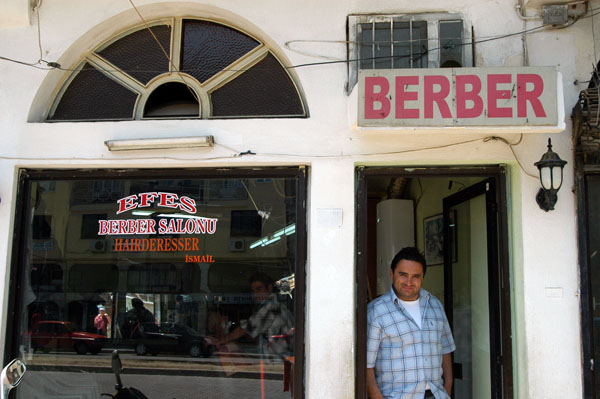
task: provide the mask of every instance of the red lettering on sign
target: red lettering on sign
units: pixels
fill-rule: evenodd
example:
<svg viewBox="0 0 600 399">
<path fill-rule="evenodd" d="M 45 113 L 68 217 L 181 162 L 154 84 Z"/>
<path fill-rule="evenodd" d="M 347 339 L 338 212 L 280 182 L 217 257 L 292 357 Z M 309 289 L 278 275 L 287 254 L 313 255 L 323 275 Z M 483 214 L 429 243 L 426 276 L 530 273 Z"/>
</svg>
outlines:
<svg viewBox="0 0 600 399">
<path fill-rule="evenodd" d="M 511 74 L 490 74 L 487 79 L 488 97 L 488 117 L 511 118 L 512 116 L 512 108 L 508 107 L 499 107 L 497 103 L 499 99 L 509 101 L 511 97 L 511 90 L 501 90 L 497 88 L 497 84 L 511 83 Z"/>
<path fill-rule="evenodd" d="M 478 76 L 474 75 L 456 75 L 456 106 L 457 118 L 475 118 L 481 116 L 483 109 L 483 101 L 479 93 L 481 92 L 482 84 Z M 467 101 L 471 101 L 474 105 L 470 108 L 467 108 Z M 467 92 L 466 88 L 467 84 L 471 86 L 471 90 Z"/>
<path fill-rule="evenodd" d="M 118 211 L 115 213 L 119 214 L 129 210 L 135 209 L 137 207 L 137 203 L 133 201 L 137 200 L 138 196 L 134 194 L 123 198 L 118 200 L 117 202 L 119 206 Z"/>
<path fill-rule="evenodd" d="M 185 196 L 180 197 L 180 204 L 179 206 L 181 210 L 191 214 L 195 214 L 197 210 L 195 200 Z"/>
<path fill-rule="evenodd" d="M 128 219 L 128 234 L 138 234 L 138 225 L 137 220 L 133 219 Z"/>
<path fill-rule="evenodd" d="M 214 234 L 216 231 L 216 224 L 218 219 L 217 219 L 211 218 L 213 219 L 209 219 L 209 222 L 207 232 L 209 234 Z"/>
<path fill-rule="evenodd" d="M 150 234 L 156 234 L 156 220 L 150 219 L 148 219 L 147 222 L 147 233 Z"/>
<path fill-rule="evenodd" d="M 389 91 L 389 81 L 384 77 L 367 77 L 365 80 L 365 105 L 364 114 L 366 119 L 384 119 L 389 115 L 391 107 L 390 100 L 386 97 Z M 375 109 L 375 103 L 379 104 L 379 108 Z M 380 88 L 376 93 L 375 87 Z"/>
<path fill-rule="evenodd" d="M 107 220 L 100 220 L 98 221 L 99 225 L 99 228 L 98 235 L 107 235 L 109 230 L 109 221 Z"/>
<path fill-rule="evenodd" d="M 158 196 L 158 192 L 149 192 L 145 193 L 141 193 L 139 194 L 140 202 L 138 206 L 141 207 L 149 207 L 154 201 Z"/>
<path fill-rule="evenodd" d="M 441 114 L 442 118 L 452 118 L 452 115 L 446 99 L 450 92 L 450 82 L 446 77 L 438 75 L 424 76 L 424 117 L 430 119 L 434 117 L 433 103 L 436 103 Z M 435 86 L 439 87 L 439 91 L 434 91 Z"/>
<path fill-rule="evenodd" d="M 542 94 L 544 89 L 544 83 L 542 77 L 536 74 L 517 74 L 517 113 L 518 117 L 527 117 L 527 102 L 529 101 L 536 117 L 546 117 L 546 113 L 539 98 Z M 534 86 L 531 91 L 527 91 L 527 84 L 530 83 Z"/>
<path fill-rule="evenodd" d="M 395 83 L 396 91 L 396 104 L 395 110 L 397 119 L 415 119 L 419 118 L 419 109 L 406 109 L 404 102 L 407 101 L 414 101 L 418 99 L 418 92 L 414 91 L 406 91 L 406 86 L 411 85 L 419 85 L 419 76 L 398 76 Z"/>
<path fill-rule="evenodd" d="M 170 193 L 160 192 L 158 193 L 159 197 L 159 202 L 158 206 L 170 208 L 177 208 L 178 206 L 179 205 L 174 202 L 178 199 L 178 195 L 176 194 Z"/>
</svg>

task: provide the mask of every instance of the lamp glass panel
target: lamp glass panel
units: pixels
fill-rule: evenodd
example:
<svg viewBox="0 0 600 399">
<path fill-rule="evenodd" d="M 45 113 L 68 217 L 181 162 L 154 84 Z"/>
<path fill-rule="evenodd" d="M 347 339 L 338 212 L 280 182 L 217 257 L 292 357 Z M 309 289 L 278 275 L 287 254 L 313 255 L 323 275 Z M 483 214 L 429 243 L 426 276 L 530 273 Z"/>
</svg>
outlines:
<svg viewBox="0 0 600 399">
<path fill-rule="evenodd" d="M 553 185 L 552 188 L 554 189 L 558 189 L 561 187 L 562 183 L 562 169 L 560 166 L 556 166 L 552 168 L 553 170 L 553 182 L 552 180 Z"/>
<path fill-rule="evenodd" d="M 548 189 L 552 188 L 552 183 L 551 168 L 547 167 L 544 167 L 540 169 L 540 180 L 542 185 L 544 189 L 548 190 Z"/>
</svg>

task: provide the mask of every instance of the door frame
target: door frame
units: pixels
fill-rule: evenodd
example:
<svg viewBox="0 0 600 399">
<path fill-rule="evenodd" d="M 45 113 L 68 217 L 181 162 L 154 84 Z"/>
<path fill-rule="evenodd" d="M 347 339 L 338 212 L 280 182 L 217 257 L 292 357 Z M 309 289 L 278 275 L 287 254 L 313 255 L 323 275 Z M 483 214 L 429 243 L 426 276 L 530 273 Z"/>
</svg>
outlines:
<svg viewBox="0 0 600 399">
<path fill-rule="evenodd" d="M 494 292 L 500 292 L 500 280 L 498 270 L 498 232 L 496 186 L 494 178 L 488 178 L 463 189 L 443 199 L 444 241 L 444 304 L 447 317 L 452 330 L 454 325 L 453 314 L 453 266 L 451 246 L 450 237 L 450 208 L 485 194 L 486 212 L 486 233 L 487 251 L 489 313 L 490 349 L 491 391 L 494 398 L 502 398 L 502 368 L 494 366 L 503 364 L 501 343 L 502 331 L 497 327 L 502 326 L 500 314 L 493 311 L 493 309 L 504 309 L 498 295 L 489 295 Z"/>
<path fill-rule="evenodd" d="M 386 167 L 377 167 L 357 166 L 355 172 L 356 204 L 355 211 L 356 225 L 355 236 L 357 248 L 356 253 L 356 268 L 355 272 L 356 284 L 356 312 L 355 391 L 355 399 L 367 399 L 366 368 L 366 316 L 368 299 L 367 278 L 368 263 L 367 228 L 368 224 L 367 209 L 368 179 L 378 177 L 405 177 L 409 178 L 428 177 L 486 177 L 493 180 L 496 188 L 496 199 L 498 218 L 498 258 L 500 286 L 501 318 L 502 322 L 501 343 L 503 349 L 502 368 L 502 399 L 513 399 L 512 331 L 511 322 L 511 308 L 508 239 L 508 215 L 506 178 L 507 168 L 503 165 L 486 165 L 484 166 Z"/>
<path fill-rule="evenodd" d="M 575 178 L 575 184 L 577 196 L 578 251 L 580 270 L 580 283 L 581 297 L 580 301 L 581 311 L 582 364 L 583 376 L 583 399 L 592 399 L 596 397 L 599 389 L 596 385 L 594 374 L 594 362 L 593 362 L 595 350 L 593 320 L 593 312 L 591 267 L 589 259 L 589 245 L 588 226 L 589 218 L 587 194 L 588 192 L 586 178 L 589 176 L 596 176 L 600 175 L 600 166 L 596 165 L 585 165 L 583 157 L 576 157 Z"/>
</svg>

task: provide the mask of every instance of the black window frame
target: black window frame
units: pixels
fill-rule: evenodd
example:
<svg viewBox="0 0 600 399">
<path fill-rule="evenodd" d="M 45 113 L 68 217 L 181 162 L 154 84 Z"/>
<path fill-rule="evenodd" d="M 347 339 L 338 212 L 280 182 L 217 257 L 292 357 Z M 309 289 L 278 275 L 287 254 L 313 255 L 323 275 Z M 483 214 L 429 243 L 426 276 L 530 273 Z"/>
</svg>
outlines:
<svg viewBox="0 0 600 399">
<path fill-rule="evenodd" d="M 111 179 L 160 178 L 194 179 L 209 178 L 290 178 L 295 179 L 297 192 L 296 207 L 296 223 L 297 245 L 295 272 L 295 334 L 294 351 L 295 355 L 294 372 L 294 398 L 303 398 L 305 389 L 304 385 L 305 365 L 305 318 L 307 246 L 306 211 L 307 187 L 307 167 L 303 165 L 297 166 L 250 168 L 143 169 L 82 169 L 64 170 L 20 169 L 19 174 L 13 240 L 9 274 L 10 280 L 6 310 L 7 321 L 4 345 L 4 365 L 18 355 L 19 326 L 26 321 L 22 318 L 22 312 L 17 311 L 23 307 L 20 283 L 26 270 L 20 266 L 27 255 L 26 240 L 20 240 L 21 235 L 28 229 L 26 217 L 30 195 L 28 181 L 36 179 L 50 180 L 75 180 L 99 178 Z"/>
</svg>

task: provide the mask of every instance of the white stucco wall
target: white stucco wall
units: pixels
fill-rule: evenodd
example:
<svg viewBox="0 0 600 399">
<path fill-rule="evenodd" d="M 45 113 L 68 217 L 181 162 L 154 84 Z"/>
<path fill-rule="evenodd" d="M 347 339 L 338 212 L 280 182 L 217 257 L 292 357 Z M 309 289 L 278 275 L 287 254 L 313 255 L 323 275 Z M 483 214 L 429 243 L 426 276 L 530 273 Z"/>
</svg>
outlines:
<svg viewBox="0 0 600 399">
<path fill-rule="evenodd" d="M 345 95 L 346 71 L 345 63 L 295 68 L 294 73 L 302 87 L 311 116 L 307 119 L 146 121 L 89 123 L 27 123 L 40 119 L 63 74 L 58 71 L 49 71 L 0 60 L 0 123 L 3 141 L 0 153 L 0 271 L 2 292 L 0 338 L 3 342 L 7 315 L 5 307 L 9 284 L 7 271 L 11 258 L 18 168 L 131 167 L 177 167 L 302 164 L 309 165 L 307 298 L 306 331 L 306 398 L 354 398 L 355 205 L 354 172 L 355 165 L 468 165 L 505 163 L 509 165 L 509 212 L 513 329 L 513 361 L 516 398 L 582 398 L 577 238 L 570 114 L 579 92 L 586 87 L 595 60 L 591 18 L 583 19 L 566 29 L 542 31 L 527 36 L 529 66 L 557 66 L 562 76 L 567 131 L 551 135 L 555 151 L 568 162 L 556 210 L 546 214 L 534 202 L 539 183 L 521 170 L 509 146 L 500 141 L 484 141 L 489 132 L 375 132 L 355 128 L 357 94 Z M 134 2 L 148 19 L 163 15 L 193 15 L 220 18 L 263 38 L 290 66 L 330 59 L 345 60 L 346 16 L 353 13 L 401 13 L 443 11 L 462 13 L 473 26 L 477 40 L 534 27 L 541 21 L 523 21 L 515 14 L 514 1 L 432 0 L 421 4 L 406 0 L 328 2 L 276 0 L 249 2 L 234 0 L 190 1 L 186 2 L 141 0 Z M 127 1 L 43 1 L 40 13 L 42 58 L 70 67 L 81 53 L 139 20 Z M 114 154 L 102 144 L 107 139 L 180 136 L 213 134 L 216 144 L 213 149 Z M 0 19 L 0 56 L 31 63 L 40 58 L 36 14 L 30 23 L 11 24 Z M 522 36 L 506 38 L 476 45 L 476 67 L 519 66 L 524 64 Z M 548 134 L 526 134 L 513 151 L 528 173 L 536 174 L 533 164 L 545 152 Z M 325 217 L 328 213 L 341 214 L 340 225 L 334 225 Z M 520 139 L 519 131 L 502 136 L 513 144 Z M 234 157 L 236 153 L 250 149 L 256 156 Z M 309 55 L 288 49 L 285 43 L 299 41 L 289 45 Z M 600 7 L 600 1 L 593 1 L 592 8 Z"/>
</svg>

